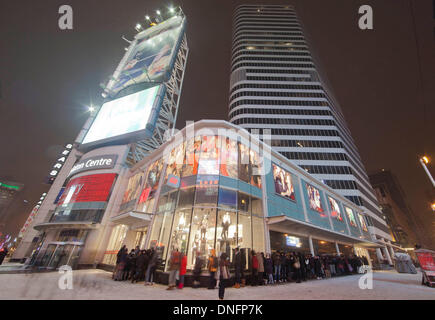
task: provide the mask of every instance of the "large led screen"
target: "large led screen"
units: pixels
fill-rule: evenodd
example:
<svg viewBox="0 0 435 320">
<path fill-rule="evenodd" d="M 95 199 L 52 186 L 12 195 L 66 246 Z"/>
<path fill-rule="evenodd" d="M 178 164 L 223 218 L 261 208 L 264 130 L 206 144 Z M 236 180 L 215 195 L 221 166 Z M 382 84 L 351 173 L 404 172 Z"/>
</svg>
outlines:
<svg viewBox="0 0 435 320">
<path fill-rule="evenodd" d="M 113 82 L 109 82 L 108 89 L 112 94 L 116 93 L 130 85 L 145 82 L 161 82 L 165 81 L 168 71 L 172 69 L 173 58 L 182 34 L 184 22 L 183 17 L 174 17 L 162 23 L 146 30 L 137 36 L 136 43 L 130 52 L 126 62 L 123 67 L 120 73 Z"/>
<path fill-rule="evenodd" d="M 272 164 L 273 168 L 273 173 L 275 188 L 275 192 L 282 196 L 290 199 L 294 201 L 295 201 L 295 196 L 294 187 L 292 183 L 292 181 L 291 174 L 285 170 L 278 166 L 274 164 Z"/>
<path fill-rule="evenodd" d="M 323 213 L 324 211 L 322 207 L 321 198 L 320 193 L 318 189 L 308 184 L 306 186 L 308 195 L 309 203 L 310 208 L 320 213 L 321 216 L 325 216 Z"/>
<path fill-rule="evenodd" d="M 70 180 L 67 185 L 58 203 L 60 205 L 66 205 L 71 203 L 86 202 L 103 202 L 107 201 L 114 181 L 117 174 L 108 173 L 110 174 L 98 174 L 83 176 Z"/>
<path fill-rule="evenodd" d="M 86 144 L 127 134 L 140 131 L 145 130 L 147 125 L 150 120 L 153 107 L 155 103 L 160 86 L 155 86 L 144 90 L 104 103 L 81 144 Z"/>
<path fill-rule="evenodd" d="M 347 207 L 345 207 L 345 210 L 347 215 L 349 219 L 350 224 L 351 226 L 356 228 L 357 227 L 357 223 L 352 209 Z"/>
<path fill-rule="evenodd" d="M 337 201 L 331 197 L 328 197 L 329 203 L 330 204 L 331 216 L 336 219 L 340 221 L 343 221 L 342 214 L 341 216 L 341 211 L 339 205 Z"/>
</svg>

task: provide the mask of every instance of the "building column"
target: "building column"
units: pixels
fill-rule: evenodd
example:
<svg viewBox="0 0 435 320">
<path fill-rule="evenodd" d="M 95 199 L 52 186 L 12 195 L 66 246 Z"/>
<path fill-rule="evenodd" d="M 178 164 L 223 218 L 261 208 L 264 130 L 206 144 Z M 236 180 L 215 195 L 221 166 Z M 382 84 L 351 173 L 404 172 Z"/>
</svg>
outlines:
<svg viewBox="0 0 435 320">
<path fill-rule="evenodd" d="M 308 239 L 310 250 L 310 251 L 313 256 L 315 255 L 313 246 L 312 237 L 313 236 L 309 236 Z"/>
<path fill-rule="evenodd" d="M 389 244 L 388 249 L 389 247 L 391 257 L 394 259 L 394 255 L 395 253 L 390 241 L 388 241 Z"/>
<path fill-rule="evenodd" d="M 341 255 L 338 244 L 339 243 L 335 242 L 335 246 L 337 254 L 337 255 Z"/>
<path fill-rule="evenodd" d="M 376 248 L 376 251 L 377 257 L 379 261 L 379 263 L 383 263 L 381 262 L 385 259 L 384 258 L 381 252 L 380 248 Z"/>
<path fill-rule="evenodd" d="M 389 265 L 393 265 L 390 255 L 388 251 L 387 247 L 384 247 L 382 248 L 385 256 L 389 264 Z"/>
</svg>

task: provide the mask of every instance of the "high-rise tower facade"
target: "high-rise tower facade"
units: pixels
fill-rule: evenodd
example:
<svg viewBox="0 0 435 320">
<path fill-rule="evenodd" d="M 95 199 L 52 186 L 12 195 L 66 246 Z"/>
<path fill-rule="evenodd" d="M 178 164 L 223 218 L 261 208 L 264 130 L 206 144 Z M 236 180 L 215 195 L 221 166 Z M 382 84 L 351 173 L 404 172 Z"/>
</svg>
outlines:
<svg viewBox="0 0 435 320">
<path fill-rule="evenodd" d="M 322 79 L 312 55 L 301 24 L 293 7 L 286 5 L 242 5 L 237 7 L 234 15 L 229 106 L 229 120 L 253 133 L 257 131 L 261 135 L 267 132 L 271 132 L 271 144 L 274 149 L 359 206 L 367 213 L 371 233 L 381 240 L 391 240 L 388 228 L 380 209 L 359 154 L 338 104 Z"/>
</svg>

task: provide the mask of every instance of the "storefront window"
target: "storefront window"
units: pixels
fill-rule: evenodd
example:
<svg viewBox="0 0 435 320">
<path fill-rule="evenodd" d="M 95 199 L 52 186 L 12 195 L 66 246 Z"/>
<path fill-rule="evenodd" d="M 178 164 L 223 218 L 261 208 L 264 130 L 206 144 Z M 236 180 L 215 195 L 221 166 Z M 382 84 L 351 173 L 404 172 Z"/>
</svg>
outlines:
<svg viewBox="0 0 435 320">
<path fill-rule="evenodd" d="M 239 211 L 238 216 L 238 245 L 241 249 L 245 248 L 249 249 L 252 248 L 252 237 L 251 228 L 252 230 L 251 221 L 251 214 L 244 212 Z"/>
<path fill-rule="evenodd" d="M 171 241 L 170 248 L 171 252 L 175 250 L 185 253 L 187 252 L 188 241 L 188 237 L 190 228 L 191 216 L 191 208 L 187 209 L 177 210 L 175 213 L 171 235 Z"/>
<path fill-rule="evenodd" d="M 163 214 L 163 218 L 161 231 L 157 243 L 162 244 L 163 249 L 162 250 L 162 258 L 164 261 L 166 269 L 167 267 L 167 258 L 169 258 L 168 253 L 168 245 L 170 237 L 172 224 L 173 217 L 174 213 L 172 212 L 166 212 Z"/>
<path fill-rule="evenodd" d="M 193 187 L 189 187 L 191 188 L 186 188 L 180 189 L 179 194 L 178 202 L 177 207 L 178 209 L 182 209 L 191 208 L 193 204 L 194 200 L 195 192 L 195 188 Z"/>
<path fill-rule="evenodd" d="M 237 213 L 232 211 L 218 210 L 217 228 L 216 243 L 216 250 L 219 254 L 225 252 L 232 262 L 233 249 L 237 248 Z"/>
<path fill-rule="evenodd" d="M 209 186 L 206 185 L 202 186 L 198 186 L 196 189 L 195 206 L 199 206 L 216 207 L 218 198 L 218 187 L 216 186 Z"/>
<path fill-rule="evenodd" d="M 214 247 L 215 243 L 216 209 L 214 208 L 194 208 L 193 215 L 191 225 L 190 238 L 188 252 L 188 269 L 193 269 L 194 264 L 197 256 L 201 256 L 204 263 Z M 204 264 L 204 268 L 206 267 Z"/>
<path fill-rule="evenodd" d="M 111 265 L 115 265 L 118 251 L 120 250 L 124 241 L 128 228 L 126 225 L 121 224 L 114 227 L 111 234 L 108 245 L 105 252 L 103 259 L 103 264 Z"/>
<path fill-rule="evenodd" d="M 238 178 L 238 169 L 237 171 L 238 163 L 238 152 L 237 141 L 231 139 L 225 136 L 222 140 L 221 156 L 220 173 L 221 175 L 229 177 L 236 179 Z"/>
<path fill-rule="evenodd" d="M 235 191 L 222 188 L 219 188 L 219 197 L 218 204 L 219 208 L 223 209 L 236 210 L 237 208 L 237 192 Z"/>
<path fill-rule="evenodd" d="M 238 210 L 250 213 L 251 211 L 251 207 L 250 196 L 246 194 L 239 192 L 238 193 Z"/>
<path fill-rule="evenodd" d="M 261 217 L 265 216 L 264 215 L 262 203 L 262 199 L 253 197 L 251 198 L 252 208 L 252 214 Z"/>
</svg>

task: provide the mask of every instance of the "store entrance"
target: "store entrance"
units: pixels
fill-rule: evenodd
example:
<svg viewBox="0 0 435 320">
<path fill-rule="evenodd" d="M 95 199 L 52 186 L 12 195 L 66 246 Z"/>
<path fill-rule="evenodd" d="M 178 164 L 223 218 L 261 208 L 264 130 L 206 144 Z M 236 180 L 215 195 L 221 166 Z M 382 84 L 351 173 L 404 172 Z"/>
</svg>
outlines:
<svg viewBox="0 0 435 320">
<path fill-rule="evenodd" d="M 55 270 L 64 265 L 68 265 L 73 269 L 75 269 L 83 247 L 83 243 L 79 242 L 53 242 L 48 244 L 47 248 L 42 258 L 41 262 L 41 266 L 50 269 Z"/>
</svg>

